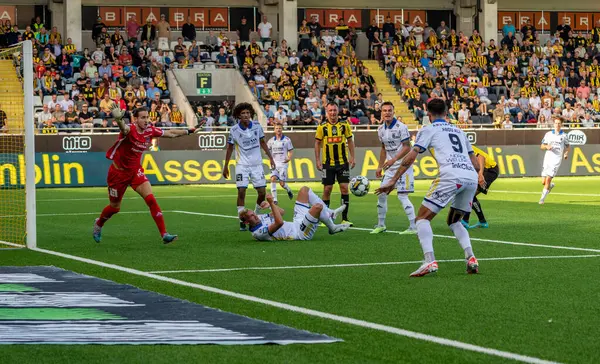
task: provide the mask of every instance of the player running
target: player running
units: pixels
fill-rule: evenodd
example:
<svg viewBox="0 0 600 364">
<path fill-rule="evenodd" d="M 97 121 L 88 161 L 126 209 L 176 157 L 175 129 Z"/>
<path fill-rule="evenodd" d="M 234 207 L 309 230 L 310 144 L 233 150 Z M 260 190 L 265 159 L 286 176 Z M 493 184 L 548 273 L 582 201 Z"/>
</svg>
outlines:
<svg viewBox="0 0 600 364">
<path fill-rule="evenodd" d="M 258 210 L 261 203 L 265 200 L 266 190 L 266 181 L 264 173 L 262 157 L 260 149 L 262 148 L 269 159 L 271 170 L 276 167 L 268 147 L 264 139 L 264 132 L 261 126 L 258 122 L 252 122 L 251 118 L 256 114 L 254 108 L 248 103 L 241 103 L 234 107 L 233 113 L 233 117 L 239 120 L 238 124 L 233 126 L 230 131 L 224 166 L 222 174 L 225 179 L 229 179 L 229 163 L 235 146 L 236 154 L 235 178 L 238 191 L 237 204 L 237 212 L 238 216 L 245 208 L 245 201 L 246 191 L 250 182 L 257 191 L 258 195 L 255 209 Z M 240 220 L 240 231 L 246 231 L 246 225 Z"/>
<path fill-rule="evenodd" d="M 255 239 L 260 241 L 281 240 L 310 240 L 312 239 L 320 221 L 328 227 L 330 235 L 345 231 L 351 226 L 348 224 L 335 225 L 334 220 L 346 207 L 345 203 L 335 210 L 330 210 L 318 196 L 309 188 L 305 186 L 300 189 L 295 205 L 293 222 L 284 222 L 282 216 L 285 211 L 275 204 L 273 197 L 270 195 L 266 195 L 266 201 L 261 204 L 261 208 L 270 208 L 272 213 L 264 214 L 258 214 L 254 211 L 250 210 L 243 210 L 240 214 L 240 219 L 249 225 L 251 234 Z"/>
<path fill-rule="evenodd" d="M 282 125 L 278 124 L 274 126 L 274 131 L 275 135 L 266 143 L 273 157 L 275 164 L 275 169 L 272 170 L 271 177 L 271 194 L 276 205 L 278 201 L 277 196 L 277 181 L 279 185 L 286 190 L 289 198 L 293 199 L 293 193 L 287 184 L 287 175 L 288 165 L 292 158 L 293 154 L 293 145 L 291 139 L 288 137 L 283 135 L 283 129 Z"/>
<path fill-rule="evenodd" d="M 112 161 L 107 178 L 109 199 L 110 203 L 103 210 L 99 218 L 95 220 L 93 231 L 93 237 L 96 242 L 100 243 L 102 227 L 111 217 L 120 211 L 121 202 L 128 186 L 137 192 L 144 200 L 148 206 L 164 243 L 168 244 L 176 240 L 178 236 L 167 233 L 162 212 L 152 192 L 151 186 L 141 166 L 141 158 L 143 153 L 150 146 L 152 138 L 161 137 L 168 137 L 173 138 L 194 133 L 194 129 L 184 130 L 168 130 L 164 131 L 151 125 L 148 119 L 148 109 L 144 107 L 137 108 L 132 111 L 131 125 L 126 125 L 123 120 L 124 112 L 116 106 L 111 111 L 114 118 L 120 129 L 120 133 L 117 141 L 106 153 L 106 157 Z"/>
<path fill-rule="evenodd" d="M 378 137 L 382 144 L 380 154 L 379 163 L 375 176 L 379 178 L 383 177 L 382 185 L 387 184 L 393 177 L 400 166 L 402 158 L 411 150 L 410 139 L 410 134 L 407 126 L 400 121 L 394 118 L 394 105 L 390 102 L 384 102 L 381 107 L 382 119 L 383 123 L 378 129 Z M 407 194 L 414 192 L 414 179 L 413 168 L 411 165 L 405 174 L 401 176 L 396 185 L 398 199 L 402 205 L 410 224 L 408 229 L 400 234 L 416 234 L 415 217 L 415 210 Z M 378 197 L 377 209 L 378 213 L 378 224 L 370 234 L 379 234 L 387 230 L 385 222 L 387 213 L 387 207 L 388 193 L 380 193 Z"/>
<path fill-rule="evenodd" d="M 554 130 L 547 132 L 542 140 L 541 149 L 546 151 L 543 162 L 542 177 L 542 183 L 544 187 L 539 202 L 540 205 L 544 204 L 546 198 L 555 185 L 552 180 L 556 175 L 564 157 L 565 161 L 568 157 L 570 147 L 567 135 L 562 129 L 562 122 L 560 119 L 556 119 L 554 123 Z"/>
<path fill-rule="evenodd" d="M 478 217 L 479 222 L 473 226 L 469 226 L 469 221 L 470 213 L 466 213 L 461 221 L 461 222 L 466 229 L 475 228 L 488 228 L 489 226 L 482 210 L 481 204 L 477 198 L 478 193 L 488 194 L 487 193 L 491 185 L 497 178 L 499 174 L 499 169 L 494 159 L 482 150 L 473 145 L 472 147 L 476 158 L 480 166 L 485 166 L 480 168 L 478 176 L 478 188 L 472 203 L 472 207 Z"/>
<path fill-rule="evenodd" d="M 457 239 L 464 252 L 467 273 L 478 273 L 478 262 L 473 253 L 468 232 L 460 222 L 463 215 L 471 211 L 471 204 L 477 188 L 479 166 L 470 143 L 462 130 L 446 122 L 446 106 L 443 100 L 435 99 L 429 101 L 427 109 L 429 118 L 433 120 L 432 124 L 424 127 L 418 133 L 414 147 L 404 158 L 400 166 L 390 181 L 376 190 L 376 194 L 389 193 L 396 187 L 399 179 L 410 167 L 414 162 L 418 154 L 432 148 L 439 167 L 439 176 L 433 182 L 421 206 L 416 219 L 417 234 L 424 254 L 425 262 L 409 276 L 413 277 L 419 277 L 438 271 L 438 264 L 434 256 L 433 241 L 433 233 L 430 222 L 444 207 L 452 201 L 447 219 L 447 223 Z"/>
</svg>

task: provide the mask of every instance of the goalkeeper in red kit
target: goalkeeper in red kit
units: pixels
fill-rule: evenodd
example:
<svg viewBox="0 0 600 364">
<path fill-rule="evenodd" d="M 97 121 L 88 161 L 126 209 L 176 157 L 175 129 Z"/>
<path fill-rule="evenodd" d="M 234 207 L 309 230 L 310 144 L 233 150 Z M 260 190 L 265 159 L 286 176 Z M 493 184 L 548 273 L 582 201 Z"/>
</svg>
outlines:
<svg viewBox="0 0 600 364">
<path fill-rule="evenodd" d="M 168 244 L 176 240 L 178 236 L 167 233 L 162 212 L 152 192 L 152 188 L 141 166 L 141 157 L 151 144 L 152 138 L 161 137 L 168 137 L 173 138 L 194 133 L 194 129 L 184 130 L 180 129 L 164 130 L 152 126 L 148 119 L 148 109 L 144 107 L 134 109 L 131 114 L 131 125 L 126 125 L 123 119 L 124 112 L 118 106 L 112 109 L 112 115 L 121 130 L 118 139 L 106 154 L 107 159 L 112 160 L 107 177 L 108 193 L 110 202 L 102 211 L 100 217 L 95 220 L 93 231 L 93 237 L 96 242 L 101 242 L 101 231 L 103 226 L 112 216 L 120 211 L 121 201 L 126 191 L 129 186 L 141 196 L 149 207 L 151 215 L 157 226 L 164 243 Z"/>
</svg>

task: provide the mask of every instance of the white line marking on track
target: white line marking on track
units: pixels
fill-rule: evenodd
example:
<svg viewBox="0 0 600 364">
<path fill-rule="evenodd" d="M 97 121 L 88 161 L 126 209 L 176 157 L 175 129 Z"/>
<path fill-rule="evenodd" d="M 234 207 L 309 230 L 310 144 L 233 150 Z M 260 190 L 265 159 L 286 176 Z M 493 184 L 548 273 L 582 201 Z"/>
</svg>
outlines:
<svg viewBox="0 0 600 364">
<path fill-rule="evenodd" d="M 484 354 L 533 364 L 556 364 L 558 363 L 538 358 L 480 346 L 458 341 L 380 324 L 310 309 L 239 293 L 199 284 L 189 282 L 141 271 L 134 269 L 81 257 L 49 250 L 38 248 L 33 248 L 32 251 L 43 253 L 124 272 L 177 285 L 184 286 L 243 300 L 262 304 L 294 312 L 335 321 L 361 327 L 380 331 L 437 344 L 480 353 Z"/>
<path fill-rule="evenodd" d="M 514 242 L 490 239 L 478 238 L 471 237 L 471 241 L 475 241 L 491 243 L 521 246 L 525 246 L 542 248 L 557 249 L 589 252 L 600 253 L 600 249 L 584 248 L 579 247 L 563 246 L 541 244 L 529 243 Z M 237 219 L 237 216 L 216 214 L 195 212 L 175 210 L 170 212 L 194 215 L 229 218 L 232 219 Z M 350 227 L 351 230 L 368 231 L 372 231 L 372 229 L 370 228 Z M 453 239 L 457 239 L 453 236 L 434 234 L 434 237 Z M 385 233 L 400 233 L 400 231 L 388 230 Z"/>
<path fill-rule="evenodd" d="M 293 266 L 261 267 L 250 267 L 232 268 L 210 269 L 188 270 L 151 271 L 147 273 L 160 274 L 187 273 L 231 272 L 229 271 L 261 270 L 277 270 L 300 269 L 325 268 L 355 267 L 376 266 L 396 265 L 415 264 L 421 264 L 423 261 L 399 261 L 395 262 L 356 263 L 340 264 L 311 265 Z M 558 259 L 585 258 L 589 258 L 600 257 L 600 253 L 595 255 L 574 255 L 552 256 L 525 256 L 505 257 L 483 258 L 476 258 L 480 261 L 495 261 L 518 260 Z M 445 263 L 450 262 L 465 262 L 465 259 L 449 259 L 445 260 L 438 260 L 436 261 Z"/>
</svg>

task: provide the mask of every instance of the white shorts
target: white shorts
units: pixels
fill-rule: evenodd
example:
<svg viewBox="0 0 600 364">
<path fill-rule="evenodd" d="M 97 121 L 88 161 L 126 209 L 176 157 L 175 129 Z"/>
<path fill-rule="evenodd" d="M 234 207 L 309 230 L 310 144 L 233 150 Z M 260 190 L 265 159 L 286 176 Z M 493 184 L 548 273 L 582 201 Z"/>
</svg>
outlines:
<svg viewBox="0 0 600 364">
<path fill-rule="evenodd" d="M 467 213 L 471 212 L 472 206 L 472 202 L 478 187 L 478 181 L 469 179 L 465 180 L 458 179 L 448 180 L 442 180 L 438 178 L 432 182 L 432 184 L 423 201 L 422 205 L 426 207 L 433 212 L 437 214 L 446 207 L 448 203 L 452 202 L 451 207 L 462 212 Z"/>
<path fill-rule="evenodd" d="M 288 164 L 284 164 L 282 165 L 276 166 L 276 168 L 272 170 L 271 171 L 271 176 L 276 178 L 279 181 L 287 181 L 287 178 Z"/>
<path fill-rule="evenodd" d="M 235 176 L 236 184 L 237 188 L 247 188 L 250 183 L 252 184 L 255 189 L 259 188 L 266 187 L 266 181 L 262 164 L 257 166 L 249 166 L 235 165 Z"/>
<path fill-rule="evenodd" d="M 544 161 L 541 176 L 544 177 L 550 177 L 554 178 L 556 175 L 558 171 L 562 161 L 563 160 L 559 160 L 558 163 L 555 161 Z"/>
<path fill-rule="evenodd" d="M 315 233 L 319 224 L 319 220 L 308 213 L 310 208 L 308 204 L 295 202 L 293 222 L 296 227 L 296 240 L 311 240 Z"/>
<path fill-rule="evenodd" d="M 414 193 L 414 173 L 412 165 L 401 177 L 396 184 L 396 188 L 398 193 Z M 398 169 L 389 169 L 386 170 L 382 180 L 382 185 L 387 184 L 393 177 Z"/>
</svg>

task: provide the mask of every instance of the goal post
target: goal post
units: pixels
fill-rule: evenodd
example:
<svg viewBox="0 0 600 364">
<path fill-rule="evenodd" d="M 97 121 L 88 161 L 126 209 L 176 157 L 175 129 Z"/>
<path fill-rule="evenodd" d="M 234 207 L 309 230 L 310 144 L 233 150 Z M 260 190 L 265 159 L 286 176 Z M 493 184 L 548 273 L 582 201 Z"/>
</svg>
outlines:
<svg viewBox="0 0 600 364">
<path fill-rule="evenodd" d="M 35 50 L 31 41 L 25 41 L 8 48 L 0 49 L 0 189 L 0 248 L 15 247 L 24 247 L 33 248 L 37 246 L 36 226 L 35 131 L 34 110 L 35 98 L 40 96 L 34 94 L 34 70 L 33 59 Z"/>
</svg>

